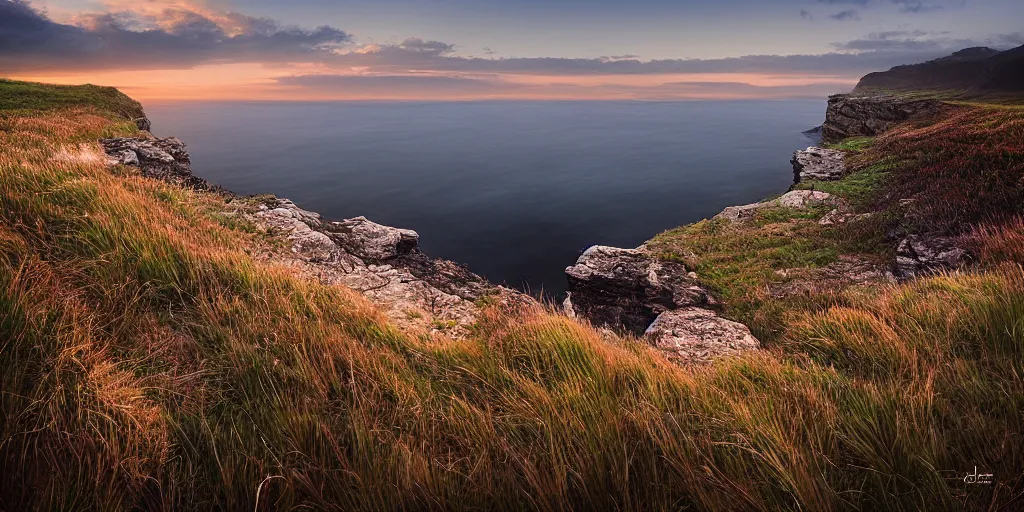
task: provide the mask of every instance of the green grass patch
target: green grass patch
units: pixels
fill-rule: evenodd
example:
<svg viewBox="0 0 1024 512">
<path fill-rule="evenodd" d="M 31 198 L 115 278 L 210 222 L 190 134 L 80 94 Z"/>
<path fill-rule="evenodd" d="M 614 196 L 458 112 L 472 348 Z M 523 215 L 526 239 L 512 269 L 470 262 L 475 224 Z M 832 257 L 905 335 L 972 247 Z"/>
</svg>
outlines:
<svg viewBox="0 0 1024 512">
<path fill-rule="evenodd" d="M 141 104 L 114 88 L 91 85 L 56 85 L 0 79 L 0 111 L 38 111 L 84 107 L 93 108 L 119 116 L 132 119 L 144 117 Z M 4 123 L 0 123 L 1 130 Z"/>
<path fill-rule="evenodd" d="M 861 152 L 868 148 L 873 144 L 875 137 L 868 137 L 852 137 L 836 143 L 828 144 L 827 147 L 831 149 L 841 150 L 853 152 Z"/>
<path fill-rule="evenodd" d="M 836 181 L 807 180 L 797 184 L 794 188 L 804 190 L 815 190 L 830 193 L 842 198 L 847 201 L 856 209 L 863 210 L 873 202 L 876 195 L 885 184 L 891 172 L 897 165 L 893 162 L 882 162 L 870 166 L 862 170 L 851 173 Z"/>
<path fill-rule="evenodd" d="M 724 302 L 727 310 L 736 318 L 748 321 L 763 299 L 765 286 L 786 280 L 779 272 L 788 269 L 822 267 L 838 260 L 837 244 L 815 220 L 821 215 L 820 211 L 802 211 L 784 207 L 762 211 L 754 222 L 734 223 L 723 220 L 707 220 L 665 232 L 652 239 L 647 245 L 662 258 L 682 262 L 697 273 L 700 277 Z"/>
</svg>

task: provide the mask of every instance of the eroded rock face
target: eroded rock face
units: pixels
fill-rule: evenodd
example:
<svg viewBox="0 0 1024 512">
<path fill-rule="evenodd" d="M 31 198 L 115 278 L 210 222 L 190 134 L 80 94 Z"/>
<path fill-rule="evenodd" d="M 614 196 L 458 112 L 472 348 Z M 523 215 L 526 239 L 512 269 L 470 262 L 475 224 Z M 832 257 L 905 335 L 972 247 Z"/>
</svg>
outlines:
<svg viewBox="0 0 1024 512">
<path fill-rule="evenodd" d="M 802 181 L 811 180 L 830 181 L 840 179 L 845 173 L 845 154 L 841 151 L 811 146 L 804 150 L 796 151 L 792 160 L 794 171 L 794 182 L 798 183 Z"/>
<path fill-rule="evenodd" d="M 403 254 L 408 254 L 417 248 L 419 236 L 417 232 L 411 230 L 395 228 L 378 224 L 368 220 L 364 217 L 358 217 L 338 222 L 332 222 L 327 227 L 334 241 L 351 253 L 361 258 L 372 260 L 385 260 Z"/>
<path fill-rule="evenodd" d="M 301 209 L 288 200 L 264 199 L 252 216 L 259 224 L 285 237 L 295 258 L 276 258 L 282 262 L 298 268 L 302 273 L 329 284 L 340 284 L 360 292 L 383 309 L 396 324 L 416 330 L 442 330 L 451 335 L 462 336 L 481 312 L 477 302 L 485 297 L 511 308 L 533 303 L 533 299 L 514 290 L 494 285 L 462 266 L 446 260 L 432 258 L 419 251 L 416 245 L 419 236 L 413 231 L 384 226 L 361 217 L 335 222 L 324 222 L 318 214 Z"/>
<path fill-rule="evenodd" d="M 727 207 L 713 219 L 723 219 L 733 222 L 739 222 L 753 219 L 762 209 L 784 207 L 798 209 L 805 209 L 821 205 L 838 205 L 838 200 L 833 196 L 825 192 L 808 190 L 793 190 L 775 199 L 746 205 Z"/>
<path fill-rule="evenodd" d="M 706 363 L 723 356 L 736 355 L 760 348 L 760 344 L 745 325 L 719 317 L 714 311 L 701 308 L 689 307 L 662 312 L 645 332 L 645 338 L 656 348 L 662 351 L 672 360 L 684 364 Z"/>
<path fill-rule="evenodd" d="M 675 262 L 660 261 L 642 250 L 617 248 L 604 246 L 593 246 L 583 253 L 575 264 L 566 269 L 569 293 L 566 308 L 570 314 L 587 319 L 596 326 L 624 329 L 641 335 L 656 317 L 665 311 L 691 306 L 708 306 L 716 303 L 712 295 L 692 277 L 683 264 Z"/>
<path fill-rule="evenodd" d="M 894 269 L 894 273 L 898 279 L 908 279 L 933 273 L 938 271 L 962 268 L 971 262 L 971 255 L 965 250 L 957 245 L 955 239 L 944 237 L 926 237 L 918 235 L 910 235 L 899 242 Z"/>
<path fill-rule="evenodd" d="M 146 137 L 114 138 L 99 140 L 111 163 L 138 167 L 144 176 L 159 179 L 192 188 L 205 190 L 213 188 L 207 181 L 193 175 L 189 156 L 184 143 L 175 137 L 158 138 Z"/>
<path fill-rule="evenodd" d="M 823 140 L 827 142 L 837 142 L 845 138 L 859 136 L 874 136 L 886 131 L 894 125 L 919 115 L 931 115 L 939 112 L 943 107 L 941 102 L 924 99 L 910 99 L 886 95 L 834 95 L 829 98 L 825 122 L 822 128 Z"/>
</svg>

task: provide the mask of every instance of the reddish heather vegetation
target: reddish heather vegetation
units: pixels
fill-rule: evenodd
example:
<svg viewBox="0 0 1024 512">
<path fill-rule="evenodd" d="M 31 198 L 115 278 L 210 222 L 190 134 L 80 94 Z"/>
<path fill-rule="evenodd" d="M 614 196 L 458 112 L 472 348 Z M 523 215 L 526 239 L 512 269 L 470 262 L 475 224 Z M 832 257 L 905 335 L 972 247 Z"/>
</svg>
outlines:
<svg viewBox="0 0 1024 512">
<path fill-rule="evenodd" d="M 893 159 L 897 162 L 877 197 L 880 207 L 899 207 L 900 200 L 911 199 L 907 218 L 913 230 L 958 235 L 974 224 L 1003 224 L 1021 213 L 1024 206 L 1024 108 L 1019 107 L 966 105 L 951 108 L 946 119 L 920 126 L 910 124 L 901 126 L 881 137 L 869 152 L 869 158 L 877 160 Z"/>
</svg>

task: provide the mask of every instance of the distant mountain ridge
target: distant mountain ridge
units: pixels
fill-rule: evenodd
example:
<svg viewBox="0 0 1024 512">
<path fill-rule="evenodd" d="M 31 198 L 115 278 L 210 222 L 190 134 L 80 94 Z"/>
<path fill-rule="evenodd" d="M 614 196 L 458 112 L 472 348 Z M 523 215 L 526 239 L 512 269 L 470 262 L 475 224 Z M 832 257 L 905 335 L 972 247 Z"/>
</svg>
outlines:
<svg viewBox="0 0 1024 512">
<path fill-rule="evenodd" d="M 898 66 L 884 72 L 871 73 L 863 77 L 854 90 L 855 93 L 878 91 L 927 91 L 944 93 L 963 98 L 968 98 L 992 95 L 1024 94 L 1024 46 L 1005 51 L 984 47 L 974 47 L 958 51 L 949 56 L 918 64 Z"/>
</svg>

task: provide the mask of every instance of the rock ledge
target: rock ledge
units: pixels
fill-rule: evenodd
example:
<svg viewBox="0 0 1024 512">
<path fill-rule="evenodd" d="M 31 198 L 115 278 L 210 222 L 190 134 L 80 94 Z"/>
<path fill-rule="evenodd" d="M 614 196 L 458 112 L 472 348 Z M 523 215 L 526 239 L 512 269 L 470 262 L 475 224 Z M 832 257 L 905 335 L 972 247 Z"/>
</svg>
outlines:
<svg viewBox="0 0 1024 512">
<path fill-rule="evenodd" d="M 794 183 L 809 180 L 830 181 L 840 179 L 845 173 L 845 154 L 841 151 L 812 146 L 805 150 L 795 151 L 792 161 L 794 172 Z"/>
</svg>

